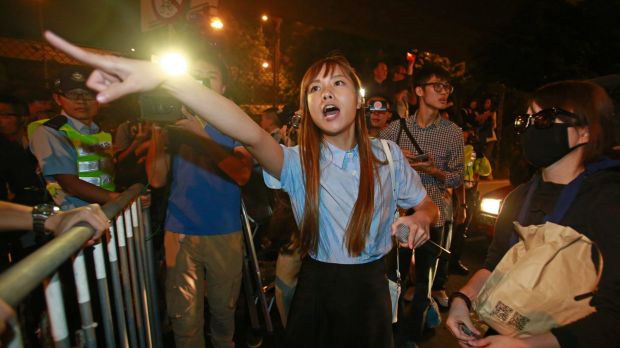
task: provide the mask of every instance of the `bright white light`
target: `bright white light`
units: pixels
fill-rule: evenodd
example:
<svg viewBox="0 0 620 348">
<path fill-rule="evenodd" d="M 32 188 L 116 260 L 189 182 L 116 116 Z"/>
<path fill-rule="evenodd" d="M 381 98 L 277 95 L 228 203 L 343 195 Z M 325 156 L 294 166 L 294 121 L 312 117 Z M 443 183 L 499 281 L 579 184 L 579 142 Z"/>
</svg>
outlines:
<svg viewBox="0 0 620 348">
<path fill-rule="evenodd" d="M 268 21 L 269 17 L 265 14 L 264 13 L 261 17 L 261 20 L 265 22 Z"/>
<path fill-rule="evenodd" d="M 187 61 L 181 54 L 175 53 L 167 53 L 162 56 L 159 60 L 159 64 L 162 68 L 166 72 L 171 75 L 176 76 L 183 74 L 187 71 L 188 67 Z"/>
<path fill-rule="evenodd" d="M 501 203 L 502 201 L 499 199 L 487 198 L 483 198 L 480 205 L 481 212 L 497 216 L 499 212 Z"/>
<path fill-rule="evenodd" d="M 213 28 L 217 30 L 219 30 L 223 29 L 224 25 L 220 18 L 218 17 L 214 17 L 211 19 L 210 26 Z"/>
<path fill-rule="evenodd" d="M 261 68 L 267 69 L 269 67 L 269 63 L 267 62 L 263 62 L 261 66 L 263 67 Z"/>
<path fill-rule="evenodd" d="M 361 96 L 361 97 L 365 97 L 365 90 L 364 88 L 360 88 L 359 92 Z"/>
<path fill-rule="evenodd" d="M 134 48 L 129 49 L 133 52 L 134 52 L 137 50 Z"/>
</svg>

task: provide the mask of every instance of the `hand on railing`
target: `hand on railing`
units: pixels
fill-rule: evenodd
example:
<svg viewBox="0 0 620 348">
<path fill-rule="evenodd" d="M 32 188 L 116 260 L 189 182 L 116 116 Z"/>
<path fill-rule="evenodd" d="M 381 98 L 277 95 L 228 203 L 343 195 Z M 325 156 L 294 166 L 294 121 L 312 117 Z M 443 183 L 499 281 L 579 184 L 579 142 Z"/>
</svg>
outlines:
<svg viewBox="0 0 620 348">
<path fill-rule="evenodd" d="M 97 204 L 91 204 L 86 206 L 58 213 L 49 217 L 45 223 L 46 230 L 53 231 L 55 235 L 59 235 L 80 222 L 87 222 L 95 229 L 95 233 L 91 239 L 86 242 L 86 246 L 90 246 L 98 242 L 104 232 L 110 227 L 109 222 L 101 207 Z"/>
</svg>

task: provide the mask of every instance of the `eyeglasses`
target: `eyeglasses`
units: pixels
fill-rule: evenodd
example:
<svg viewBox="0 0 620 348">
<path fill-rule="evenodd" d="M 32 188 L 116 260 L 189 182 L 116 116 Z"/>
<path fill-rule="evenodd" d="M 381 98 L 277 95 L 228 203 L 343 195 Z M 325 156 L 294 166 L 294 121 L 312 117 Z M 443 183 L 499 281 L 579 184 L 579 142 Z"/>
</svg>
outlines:
<svg viewBox="0 0 620 348">
<path fill-rule="evenodd" d="M 83 92 L 71 91 L 72 92 L 63 93 L 62 95 L 68 99 L 75 101 L 78 100 L 91 101 L 95 100 L 95 96 L 96 97 L 94 93 L 87 92 Z"/>
<path fill-rule="evenodd" d="M 556 119 L 559 119 L 570 126 L 576 126 L 581 124 L 579 117 L 575 114 L 559 108 L 553 107 L 551 108 L 545 109 L 533 114 L 522 114 L 515 116 L 514 127 L 515 131 L 519 134 L 523 133 L 529 126 L 533 125 L 538 129 L 544 129 L 549 128 L 554 124 Z"/>
<path fill-rule="evenodd" d="M 423 86 L 432 85 L 433 89 L 436 93 L 441 93 L 445 90 L 449 95 L 453 92 L 454 88 L 451 84 L 447 83 L 437 82 L 428 82 L 430 83 L 425 83 L 421 85 Z"/>
</svg>

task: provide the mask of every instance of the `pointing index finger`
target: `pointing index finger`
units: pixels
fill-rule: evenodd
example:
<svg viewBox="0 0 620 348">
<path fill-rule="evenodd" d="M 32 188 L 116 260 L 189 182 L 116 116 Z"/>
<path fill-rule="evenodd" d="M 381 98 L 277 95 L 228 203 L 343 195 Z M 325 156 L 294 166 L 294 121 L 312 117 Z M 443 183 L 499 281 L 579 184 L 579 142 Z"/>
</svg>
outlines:
<svg viewBox="0 0 620 348">
<path fill-rule="evenodd" d="M 67 54 L 68 55 L 82 62 L 92 66 L 96 68 L 104 69 L 105 70 L 110 68 L 105 64 L 107 60 L 103 59 L 100 59 L 99 55 L 91 53 L 69 42 L 49 30 L 44 32 L 44 37 L 51 45 Z"/>
</svg>

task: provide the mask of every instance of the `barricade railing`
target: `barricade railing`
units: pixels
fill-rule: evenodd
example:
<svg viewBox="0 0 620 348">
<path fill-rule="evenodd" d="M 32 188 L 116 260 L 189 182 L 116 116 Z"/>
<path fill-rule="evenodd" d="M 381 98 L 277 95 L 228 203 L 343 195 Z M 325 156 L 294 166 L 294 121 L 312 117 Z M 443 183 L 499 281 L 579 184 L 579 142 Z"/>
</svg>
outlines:
<svg viewBox="0 0 620 348">
<path fill-rule="evenodd" d="M 78 224 L 47 243 L 0 275 L 0 298 L 15 309 L 40 283 L 44 287 L 52 338 L 56 347 L 71 347 L 70 331 L 65 313 L 65 304 L 76 299 L 64 297 L 66 287 L 75 285 L 81 321 L 79 344 L 89 348 L 104 345 L 108 347 L 163 347 L 161 334 L 158 302 L 157 269 L 148 208 L 143 208 L 139 199 L 144 186 L 137 183 L 101 208 L 111 221 L 109 232 L 93 247 L 92 262 L 87 263 L 82 247 L 94 234 L 92 227 L 85 223 Z M 18 321 L 14 317 L 9 323 L 13 333 L 11 342 L 1 342 L 4 347 L 23 347 Z M 57 269 L 68 260 L 72 260 L 74 284 L 62 284 Z M 98 317 L 93 316 L 91 293 L 97 293 L 99 305 Z M 90 269 L 86 264 L 95 265 Z"/>
</svg>

